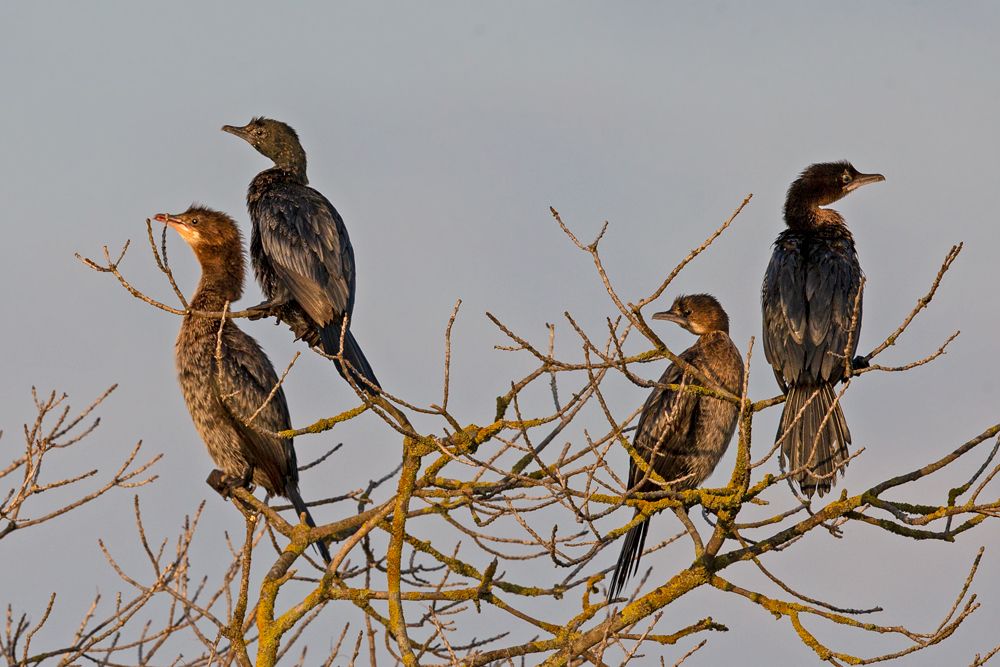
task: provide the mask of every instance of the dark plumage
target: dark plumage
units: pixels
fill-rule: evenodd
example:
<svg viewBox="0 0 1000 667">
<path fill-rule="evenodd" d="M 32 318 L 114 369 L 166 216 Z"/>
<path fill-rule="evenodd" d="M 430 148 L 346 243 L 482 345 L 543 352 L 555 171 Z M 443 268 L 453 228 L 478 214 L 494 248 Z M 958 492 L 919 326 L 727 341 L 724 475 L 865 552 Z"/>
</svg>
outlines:
<svg viewBox="0 0 1000 667">
<path fill-rule="evenodd" d="M 739 411 L 737 406 L 713 397 L 655 387 L 644 404 L 633 441 L 637 453 L 676 491 L 696 489 L 709 477 L 725 453 L 737 426 Z M 724 390 L 737 396 L 741 395 L 745 366 L 738 350 L 729 337 L 729 318 L 715 297 L 705 294 L 678 297 L 669 311 L 654 314 L 653 318 L 673 321 L 699 337 L 695 344 L 679 355 L 680 359 L 694 367 Z M 648 520 L 631 528 L 627 534 L 609 587 L 610 597 L 617 597 L 629 576 L 637 570 L 648 530 Z M 663 490 L 631 459 L 628 480 L 628 488 L 637 492 L 653 492 Z M 700 381 L 687 374 L 677 365 L 670 364 L 659 380 L 659 384 L 701 385 Z"/>
<path fill-rule="evenodd" d="M 806 496 L 828 492 L 836 482 L 836 471 L 847 461 L 851 436 L 833 386 L 845 377 L 846 359 L 856 354 L 861 324 L 861 270 L 852 236 L 840 214 L 822 207 L 837 201 L 860 186 L 885 180 L 881 174 L 860 174 L 849 162 L 813 164 L 788 189 L 784 213 L 788 229 L 779 235 L 762 285 L 763 340 L 765 355 L 782 390 L 787 396 L 776 441 L 783 439 L 781 449 L 782 461 L 788 471 L 801 470 L 792 476 Z M 856 300 L 858 304 L 858 318 L 853 336 L 850 332 Z"/>
<path fill-rule="evenodd" d="M 221 399 L 222 394 L 239 415 L 250 417 L 263 405 L 278 380 L 271 362 L 255 340 L 238 328 L 231 318 L 222 326 L 221 367 L 215 356 L 220 321 L 186 313 L 175 345 L 175 360 L 182 392 L 193 421 L 213 460 L 220 469 L 209 476 L 209 483 L 225 496 L 233 488 L 253 483 L 264 487 L 270 496 L 283 496 L 291 501 L 298 515 L 304 514 L 307 525 L 316 526 L 299 492 L 296 458 L 292 440 L 265 435 L 247 426 Z M 157 214 L 156 219 L 172 226 L 191 247 L 202 266 L 202 275 L 190 304 L 192 310 L 218 312 L 242 296 L 244 269 L 242 241 L 237 226 L 226 214 L 200 207 L 192 207 L 180 215 Z M 253 422 L 271 432 L 292 429 L 284 391 L 280 388 Z M 330 561 L 329 551 L 321 541 L 315 544 L 326 562 Z"/>
<path fill-rule="evenodd" d="M 264 313 L 276 315 L 290 325 L 298 338 L 303 338 L 311 345 L 321 345 L 325 353 L 332 356 L 340 356 L 342 328 L 346 317 L 347 327 L 343 335 L 343 358 L 352 367 L 351 376 L 360 388 L 370 393 L 381 386 L 349 327 L 355 299 L 355 266 L 353 250 L 342 218 L 328 199 L 307 184 L 305 153 L 294 130 L 285 123 L 265 118 L 255 118 L 245 127 L 223 126 L 223 130 L 242 138 L 275 163 L 274 167 L 260 172 L 252 181 L 247 192 L 247 204 L 252 222 L 251 259 L 258 284 L 269 301 L 258 307 Z M 348 371 L 342 363 L 336 360 L 337 369 L 346 380 Z"/>
</svg>

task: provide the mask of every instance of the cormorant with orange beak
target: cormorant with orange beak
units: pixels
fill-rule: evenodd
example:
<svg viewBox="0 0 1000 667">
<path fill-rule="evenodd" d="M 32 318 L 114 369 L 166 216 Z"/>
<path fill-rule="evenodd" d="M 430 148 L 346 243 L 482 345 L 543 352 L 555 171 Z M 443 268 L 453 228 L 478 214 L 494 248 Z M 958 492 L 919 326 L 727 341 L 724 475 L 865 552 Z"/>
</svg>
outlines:
<svg viewBox="0 0 1000 667">
<path fill-rule="evenodd" d="M 286 398 L 281 387 L 261 410 L 279 380 L 271 363 L 256 341 L 240 329 L 232 319 L 225 319 L 221 334 L 221 360 L 216 358 L 220 324 L 218 319 L 186 313 L 175 345 L 175 358 L 179 381 L 191 418 L 218 469 L 209 474 L 208 483 L 225 496 L 234 488 L 256 484 L 264 487 L 269 495 L 289 498 L 296 512 L 312 528 L 316 525 L 298 490 L 298 469 L 292 440 L 262 433 L 247 425 L 244 420 L 260 410 L 253 423 L 272 433 L 292 429 Z M 237 301 L 243 294 L 244 265 L 242 240 L 235 222 L 226 214 L 205 208 L 193 206 L 180 215 L 159 214 L 154 218 L 173 227 L 193 250 L 202 267 L 202 275 L 188 308 L 195 311 L 221 312 L 227 303 Z M 325 562 L 330 563 L 330 553 L 322 541 L 316 545 Z"/>
</svg>

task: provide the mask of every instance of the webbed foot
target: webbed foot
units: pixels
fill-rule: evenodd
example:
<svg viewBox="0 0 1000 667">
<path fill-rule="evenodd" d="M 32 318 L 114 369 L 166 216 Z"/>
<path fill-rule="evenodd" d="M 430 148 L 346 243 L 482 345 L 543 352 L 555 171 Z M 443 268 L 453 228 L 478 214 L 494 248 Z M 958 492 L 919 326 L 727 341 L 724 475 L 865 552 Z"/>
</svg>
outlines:
<svg viewBox="0 0 1000 667">
<path fill-rule="evenodd" d="M 206 479 L 206 483 L 221 495 L 225 499 L 229 499 L 236 488 L 242 488 L 251 489 L 254 470 L 254 466 L 249 466 L 242 476 L 231 476 L 218 469 L 214 469 Z"/>
<path fill-rule="evenodd" d="M 257 320 L 269 317 L 275 317 L 281 319 L 282 308 L 283 303 L 274 301 L 266 301 L 246 309 L 248 313 L 248 319 L 253 320 Z"/>
</svg>

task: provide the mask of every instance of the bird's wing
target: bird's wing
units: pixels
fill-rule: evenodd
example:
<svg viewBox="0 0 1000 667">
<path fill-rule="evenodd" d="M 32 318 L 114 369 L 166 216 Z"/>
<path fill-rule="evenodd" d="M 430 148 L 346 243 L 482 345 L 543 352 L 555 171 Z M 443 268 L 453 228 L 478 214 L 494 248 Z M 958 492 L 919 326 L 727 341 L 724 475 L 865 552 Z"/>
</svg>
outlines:
<svg viewBox="0 0 1000 667">
<path fill-rule="evenodd" d="M 287 478 L 297 479 L 297 468 L 292 440 L 274 437 L 255 430 L 244 421 L 253 415 L 267 400 L 278 379 L 271 363 L 256 341 L 233 324 L 227 322 L 221 359 L 214 367 L 222 370 L 213 374 L 225 399 L 222 403 L 232 411 L 233 424 L 246 446 L 254 465 L 266 475 L 276 490 L 284 491 Z M 253 421 L 254 425 L 272 432 L 292 429 L 287 403 L 283 390 L 280 386 L 272 398 Z"/>
<path fill-rule="evenodd" d="M 856 329 L 852 337 L 850 331 L 855 303 L 861 289 L 862 272 L 853 243 L 849 238 L 840 238 L 815 247 L 810 258 L 810 265 L 815 268 L 814 290 L 806 290 L 809 301 L 809 339 L 814 347 L 813 358 L 808 360 L 813 376 L 832 382 L 838 381 L 842 376 L 845 362 L 844 355 L 853 357 L 857 349 L 861 320 L 861 303 L 859 299 Z M 851 349 L 846 349 L 850 337 Z"/>
<path fill-rule="evenodd" d="M 763 340 L 766 359 L 775 370 L 776 375 L 790 381 L 795 381 L 803 370 L 803 345 L 807 328 L 807 318 L 804 271 L 804 263 L 799 244 L 795 239 L 786 239 L 783 234 L 778 239 L 762 285 Z"/>
<path fill-rule="evenodd" d="M 279 279 L 283 281 L 292 295 L 313 319 L 322 325 L 331 322 L 337 315 L 350 314 L 353 308 L 355 285 L 355 272 L 353 250 L 342 218 L 333 206 L 321 193 L 307 186 L 287 183 L 273 187 L 260 205 L 258 225 L 261 248 L 269 259 Z"/>
<path fill-rule="evenodd" d="M 633 442 L 638 454 L 645 460 L 653 462 L 653 468 L 667 482 L 687 474 L 677 464 L 676 449 L 687 437 L 699 398 L 697 394 L 656 387 L 652 390 L 641 412 Z M 679 366 L 671 364 L 659 379 L 658 384 L 700 384 L 684 374 Z M 645 472 L 631 459 L 629 473 L 629 488 L 633 488 L 645 476 Z M 690 364 L 696 361 L 690 349 L 680 356 Z M 648 484 L 645 491 L 659 490 L 659 486 Z"/>
<path fill-rule="evenodd" d="M 791 383 L 802 381 L 839 381 L 843 373 L 845 349 L 847 345 L 855 300 L 861 288 L 862 274 L 852 240 L 848 237 L 821 238 L 804 248 L 803 242 L 787 232 L 778 237 L 762 288 L 762 302 L 765 357 L 775 370 L 776 375 Z M 860 322 L 860 309 L 858 325 L 852 340 L 851 356 L 856 352 Z"/>
</svg>

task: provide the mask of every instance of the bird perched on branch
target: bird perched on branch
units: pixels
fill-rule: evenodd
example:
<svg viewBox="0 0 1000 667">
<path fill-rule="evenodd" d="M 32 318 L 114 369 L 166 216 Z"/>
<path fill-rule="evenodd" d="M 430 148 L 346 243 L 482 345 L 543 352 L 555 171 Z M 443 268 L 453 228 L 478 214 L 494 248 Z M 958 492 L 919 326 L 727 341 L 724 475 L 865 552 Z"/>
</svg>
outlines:
<svg viewBox="0 0 1000 667">
<path fill-rule="evenodd" d="M 262 316 L 273 314 L 290 325 L 296 335 L 313 345 L 319 344 L 327 355 L 343 358 L 350 367 L 335 359 L 337 370 L 346 379 L 350 376 L 361 390 L 372 393 L 381 387 L 350 327 L 355 298 L 355 267 L 354 252 L 341 216 L 327 198 L 309 186 L 306 174 L 306 155 L 296 132 L 288 125 L 280 121 L 259 117 L 242 127 L 226 125 L 221 129 L 243 139 L 275 164 L 260 173 L 251 181 L 247 194 L 247 205 L 252 222 L 251 259 L 257 281 L 268 301 L 257 307 Z"/>
<path fill-rule="evenodd" d="M 821 207 L 835 202 L 861 186 L 886 180 L 880 174 L 861 174 L 849 163 L 845 161 L 810 165 L 789 188 L 783 212 L 788 229 L 779 235 L 761 289 L 764 353 L 783 392 L 787 395 L 776 440 L 781 442 L 781 459 L 804 494 L 821 496 L 835 485 L 837 471 L 846 466 L 851 435 L 833 386 L 845 378 L 848 360 L 856 354 L 861 325 L 863 276 L 852 236 L 839 212 Z M 855 365 L 866 365 L 868 360 L 859 358 Z"/>
<path fill-rule="evenodd" d="M 232 319 L 226 319 L 220 328 L 220 320 L 189 313 L 185 314 L 175 347 L 175 360 L 181 389 L 194 424 L 219 470 L 214 470 L 206 481 L 225 497 L 235 488 L 257 484 L 264 487 L 269 495 L 288 498 L 299 516 L 311 527 L 317 526 L 298 490 L 298 471 L 293 441 L 256 430 L 244 421 L 259 411 L 252 424 L 271 433 L 291 429 L 288 406 L 281 386 L 270 396 L 279 381 L 271 362 L 256 341 L 237 327 Z M 193 311 L 219 312 L 242 296 L 244 269 L 242 238 L 234 221 L 226 214 L 205 208 L 193 206 L 180 215 L 159 214 L 154 218 L 173 227 L 193 250 L 202 267 L 202 275 L 189 307 Z M 330 553 L 321 541 L 315 544 L 325 562 L 330 563 Z"/>
<path fill-rule="evenodd" d="M 720 398 L 657 386 L 652 390 L 641 412 L 633 441 L 636 452 L 667 484 L 667 488 L 677 492 L 698 488 L 711 474 L 725 453 L 737 426 L 740 408 Z M 654 314 L 653 319 L 672 321 L 699 337 L 696 343 L 679 355 L 680 359 L 692 366 L 723 391 L 738 397 L 743 392 L 744 364 L 739 352 L 729 337 L 729 318 L 714 296 L 705 294 L 677 297 L 669 311 Z M 628 530 L 609 588 L 610 598 L 617 597 L 629 576 L 637 571 L 648 530 L 647 519 Z M 665 490 L 631 459 L 628 480 L 628 490 L 646 493 Z M 659 379 L 658 385 L 704 386 L 702 382 L 672 362 Z"/>
</svg>

